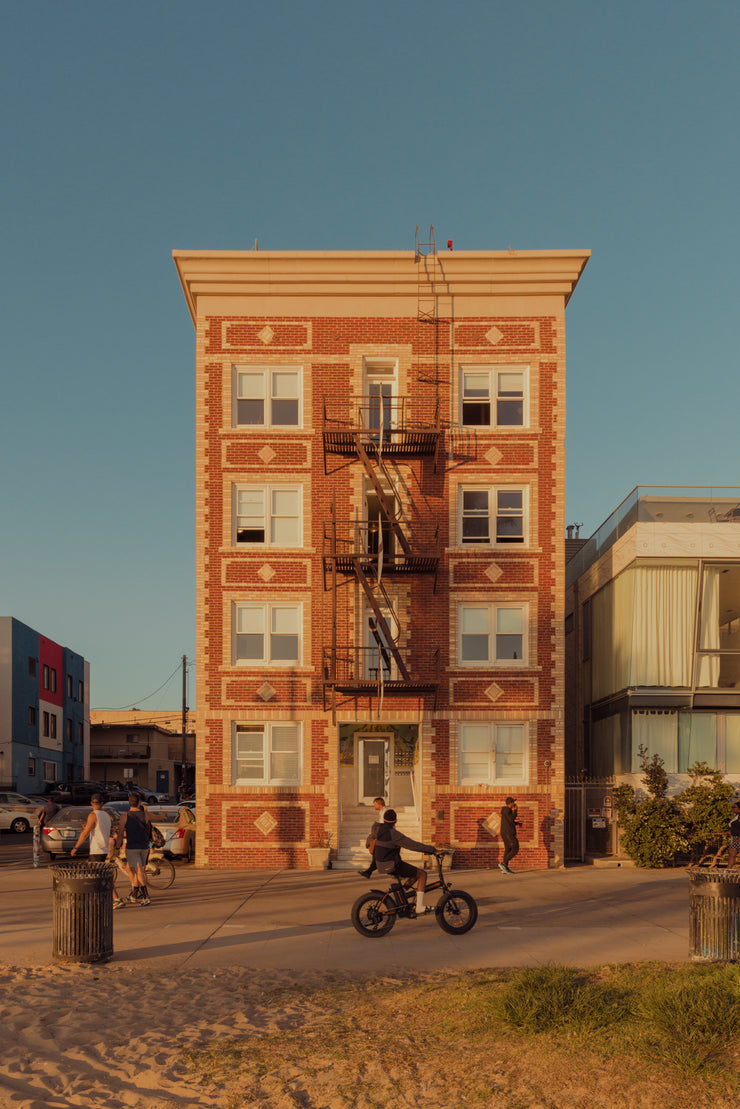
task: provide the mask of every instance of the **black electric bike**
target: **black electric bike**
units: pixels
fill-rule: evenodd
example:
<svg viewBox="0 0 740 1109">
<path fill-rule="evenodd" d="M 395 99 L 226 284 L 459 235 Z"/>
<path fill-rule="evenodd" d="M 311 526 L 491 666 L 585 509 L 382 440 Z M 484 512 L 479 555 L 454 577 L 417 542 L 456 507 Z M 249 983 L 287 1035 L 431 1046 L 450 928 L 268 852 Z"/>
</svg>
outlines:
<svg viewBox="0 0 740 1109">
<path fill-rule="evenodd" d="M 354 904 L 351 913 L 352 924 L 361 935 L 370 938 L 385 936 L 390 932 L 398 918 L 417 919 L 415 887 L 406 888 L 400 881 L 393 881 L 387 890 L 373 889 L 360 896 Z M 441 929 L 449 934 L 460 935 L 470 931 L 477 921 L 478 911 L 475 899 L 467 892 L 455 889 L 444 879 L 442 865 L 446 852 L 435 853 L 439 879 L 426 885 L 425 896 L 436 890 L 443 890 L 435 906 L 425 906 L 424 915 L 434 912 L 436 920 Z"/>
</svg>

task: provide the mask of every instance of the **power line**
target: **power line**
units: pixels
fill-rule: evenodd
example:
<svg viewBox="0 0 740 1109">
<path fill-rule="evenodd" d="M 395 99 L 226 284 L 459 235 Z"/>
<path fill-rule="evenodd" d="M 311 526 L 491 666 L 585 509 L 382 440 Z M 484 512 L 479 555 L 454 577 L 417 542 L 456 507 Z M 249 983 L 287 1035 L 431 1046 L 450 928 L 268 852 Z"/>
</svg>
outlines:
<svg viewBox="0 0 740 1109">
<path fill-rule="evenodd" d="M 152 693 L 142 698 L 133 700 L 127 704 L 118 708 L 114 708 L 109 706 L 103 706 L 94 710 L 96 711 L 124 711 L 131 708 L 140 703 L 149 700 L 164 688 L 181 669 L 182 663 L 178 662 L 177 666 L 163 684 Z"/>
</svg>

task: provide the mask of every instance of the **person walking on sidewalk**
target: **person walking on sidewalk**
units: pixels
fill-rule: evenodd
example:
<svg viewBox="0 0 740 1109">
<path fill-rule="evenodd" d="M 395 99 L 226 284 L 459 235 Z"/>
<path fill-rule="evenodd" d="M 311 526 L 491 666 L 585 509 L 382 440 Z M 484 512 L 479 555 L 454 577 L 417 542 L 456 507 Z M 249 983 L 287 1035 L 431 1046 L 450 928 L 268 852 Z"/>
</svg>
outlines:
<svg viewBox="0 0 740 1109">
<path fill-rule="evenodd" d="M 119 851 L 125 837 L 126 840 L 126 858 L 132 874 L 132 890 L 126 901 L 143 908 L 150 905 L 146 881 L 146 865 L 152 834 L 151 821 L 142 806 L 140 795 L 131 792 L 128 798 L 130 809 L 121 816 L 115 840 L 115 850 Z"/>
<path fill-rule="evenodd" d="M 89 861 L 104 862 L 108 855 L 111 825 L 111 815 L 103 809 L 103 800 L 101 794 L 92 794 L 91 801 L 92 809 L 74 847 L 72 849 L 70 854 L 74 856 L 87 839 L 90 838 L 89 853 Z"/>
<path fill-rule="evenodd" d="M 518 812 L 517 802 L 514 797 L 508 796 L 501 810 L 500 834 L 504 844 L 504 853 L 503 860 L 498 864 L 501 871 L 507 874 L 513 873 L 509 865 L 510 861 L 519 853 L 519 845 L 517 834 L 517 827 L 522 823 L 516 819 Z"/>
<path fill-rule="evenodd" d="M 383 797 L 376 797 L 373 801 L 373 805 L 375 812 L 375 819 L 366 841 L 366 846 L 371 855 L 371 863 L 366 869 L 358 871 L 364 878 L 370 878 L 373 872 L 377 869 L 374 856 L 375 842 L 377 838 L 378 830 L 383 821 L 386 810 L 385 802 Z"/>
</svg>

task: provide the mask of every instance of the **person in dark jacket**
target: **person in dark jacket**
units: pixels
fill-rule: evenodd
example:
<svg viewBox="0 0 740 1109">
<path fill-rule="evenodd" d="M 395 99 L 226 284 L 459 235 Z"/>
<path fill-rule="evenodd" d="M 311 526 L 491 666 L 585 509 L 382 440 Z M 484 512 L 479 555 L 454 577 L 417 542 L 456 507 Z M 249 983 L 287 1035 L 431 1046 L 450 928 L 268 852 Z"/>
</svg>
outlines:
<svg viewBox="0 0 740 1109">
<path fill-rule="evenodd" d="M 519 843 L 517 835 L 517 826 L 522 823 L 516 820 L 518 810 L 517 803 L 514 797 L 508 796 L 501 810 L 500 834 L 504 844 L 504 853 L 503 860 L 498 864 L 501 871 L 507 874 L 513 873 L 509 865 L 510 861 L 519 853 Z"/>
<path fill-rule="evenodd" d="M 127 901 L 133 904 L 143 907 L 150 905 L 146 882 L 146 865 L 152 834 L 152 825 L 147 813 L 142 807 L 139 794 L 130 793 L 128 798 L 130 809 L 123 814 L 119 824 L 115 840 L 115 851 L 120 850 L 124 837 L 126 841 L 126 858 L 131 871 L 132 889 Z"/>
<path fill-rule="evenodd" d="M 378 826 L 378 832 L 375 845 L 374 860 L 379 873 L 389 874 L 405 879 L 407 889 L 416 884 L 417 889 L 416 898 L 416 913 L 424 912 L 424 893 L 426 882 L 426 872 L 401 859 L 401 848 L 433 855 L 437 852 L 434 846 L 415 841 L 399 832 L 395 827 L 397 816 L 395 810 L 389 808 L 385 811 L 382 824 Z"/>
</svg>

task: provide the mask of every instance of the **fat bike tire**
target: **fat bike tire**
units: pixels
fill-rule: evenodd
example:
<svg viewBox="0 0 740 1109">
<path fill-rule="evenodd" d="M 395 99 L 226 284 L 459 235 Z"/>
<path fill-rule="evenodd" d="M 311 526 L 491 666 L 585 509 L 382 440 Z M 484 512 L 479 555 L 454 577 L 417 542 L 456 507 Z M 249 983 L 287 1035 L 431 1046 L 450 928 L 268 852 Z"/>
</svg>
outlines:
<svg viewBox="0 0 740 1109">
<path fill-rule="evenodd" d="M 148 861 L 145 868 L 147 886 L 154 889 L 163 890 L 171 887 L 175 880 L 175 869 L 173 863 L 167 858 L 162 857 Z"/>
<path fill-rule="evenodd" d="M 396 913 L 387 911 L 385 907 L 385 895 L 369 892 L 358 898 L 352 907 L 351 918 L 354 928 L 362 935 L 368 938 L 379 938 L 388 934 L 394 926 L 396 918 Z"/>
<path fill-rule="evenodd" d="M 478 910 L 476 901 L 471 895 L 464 891 L 458 890 L 450 890 L 442 896 L 435 906 L 435 914 L 436 920 L 441 929 L 450 935 L 461 935 L 466 933 L 474 927 L 478 917 Z"/>
</svg>

